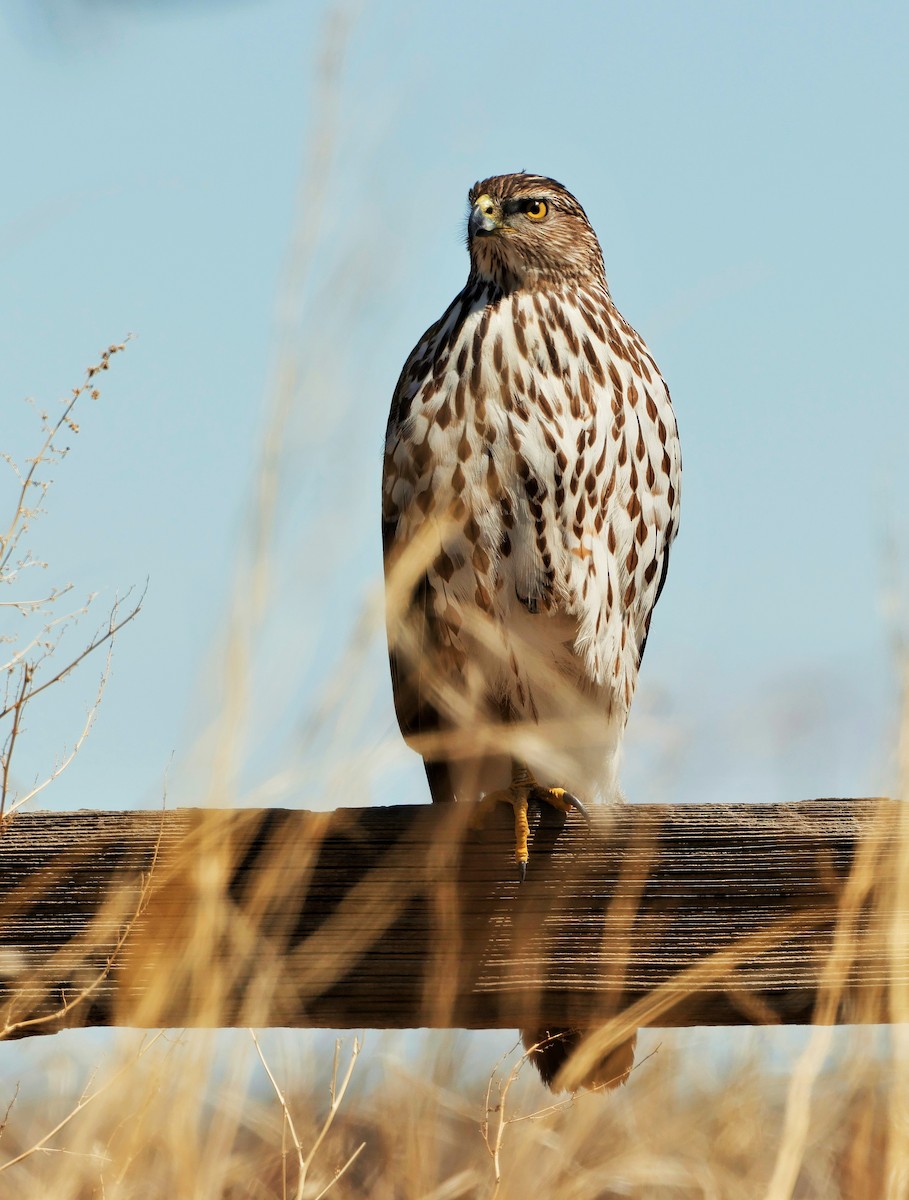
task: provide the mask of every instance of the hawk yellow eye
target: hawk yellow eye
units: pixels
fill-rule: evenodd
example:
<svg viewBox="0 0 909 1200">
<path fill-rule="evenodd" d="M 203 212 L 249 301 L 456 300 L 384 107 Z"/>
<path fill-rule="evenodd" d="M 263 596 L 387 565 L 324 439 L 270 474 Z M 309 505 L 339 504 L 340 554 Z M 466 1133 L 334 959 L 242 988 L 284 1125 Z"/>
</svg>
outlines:
<svg viewBox="0 0 909 1200">
<path fill-rule="evenodd" d="M 539 200 L 533 200 L 528 202 L 524 211 L 529 218 L 536 220 L 540 220 L 545 217 L 548 211 L 548 206 L 545 201 Z"/>
</svg>

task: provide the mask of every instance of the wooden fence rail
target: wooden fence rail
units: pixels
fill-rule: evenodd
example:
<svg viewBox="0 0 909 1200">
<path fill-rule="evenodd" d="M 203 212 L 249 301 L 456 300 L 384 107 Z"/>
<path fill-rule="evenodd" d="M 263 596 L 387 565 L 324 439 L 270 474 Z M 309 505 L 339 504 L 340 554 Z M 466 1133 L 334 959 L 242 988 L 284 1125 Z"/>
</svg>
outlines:
<svg viewBox="0 0 909 1200">
<path fill-rule="evenodd" d="M 904 879 L 908 880 L 904 808 L 893 801 L 819 800 L 780 805 L 631 805 L 596 813 L 591 824 L 545 812 L 536 825 L 527 879 L 519 883 L 512 859 L 510 814 L 504 809 L 473 829 L 471 805 L 343 809 L 328 814 L 291 810 L 195 810 L 15 814 L 0 827 L 0 1030 L 14 1038 L 74 1025 L 174 1026 L 499 1027 L 596 1024 L 623 1011 L 637 1024 L 672 1025 L 885 1021 L 909 1015 L 894 1006 L 909 990 Z"/>
</svg>

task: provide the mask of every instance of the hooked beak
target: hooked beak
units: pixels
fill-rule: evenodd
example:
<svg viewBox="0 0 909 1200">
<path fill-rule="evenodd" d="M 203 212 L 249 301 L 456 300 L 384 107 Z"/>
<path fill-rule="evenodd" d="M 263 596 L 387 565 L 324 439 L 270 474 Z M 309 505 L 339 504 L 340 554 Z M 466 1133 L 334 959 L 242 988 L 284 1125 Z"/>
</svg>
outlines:
<svg viewBox="0 0 909 1200">
<path fill-rule="evenodd" d="M 492 234 L 502 228 L 504 221 L 500 206 L 487 194 L 484 194 L 477 199 L 472 208 L 469 219 L 468 230 L 470 238 Z"/>
</svg>

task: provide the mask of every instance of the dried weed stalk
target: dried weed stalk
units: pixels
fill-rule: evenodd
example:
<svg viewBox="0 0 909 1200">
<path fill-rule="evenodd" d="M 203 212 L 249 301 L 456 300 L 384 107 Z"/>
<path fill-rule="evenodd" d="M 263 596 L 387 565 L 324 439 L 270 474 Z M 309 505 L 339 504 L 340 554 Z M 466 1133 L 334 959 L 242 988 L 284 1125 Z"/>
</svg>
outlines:
<svg viewBox="0 0 909 1200">
<path fill-rule="evenodd" d="M 46 412 L 39 414 L 43 439 L 36 453 L 19 464 L 8 451 L 0 455 L 16 479 L 12 510 L 0 540 L 0 608 L 18 621 L 15 629 L 11 623 L 0 628 L 0 647 L 5 648 L 5 661 L 0 662 L 3 684 L 0 696 L 0 820 L 36 797 L 70 765 L 90 732 L 109 676 L 111 651 L 116 634 L 139 613 L 145 592 L 129 605 L 117 598 L 106 619 L 80 650 L 60 665 L 60 647 L 66 632 L 88 613 L 96 597 L 92 594 L 83 604 L 64 612 L 61 601 L 73 589 L 70 583 L 29 592 L 28 583 L 49 564 L 36 555 L 27 539 L 44 506 L 52 480 L 49 471 L 69 453 L 64 438 L 79 431 L 75 411 L 87 393 L 93 400 L 99 398 L 98 376 L 109 369 L 111 358 L 125 348 L 125 342 L 110 345 L 86 371 L 82 384 L 75 388 L 55 420 Z M 65 747 L 50 769 L 25 786 L 16 786 L 12 769 L 14 753 L 22 735 L 28 706 L 39 696 L 62 682 L 103 646 L 108 650 L 97 691 L 82 727 L 71 746 Z"/>
<path fill-rule="evenodd" d="M 515 1045 L 499 1059 L 490 1075 L 486 1091 L 484 1115 L 480 1130 L 485 1145 L 493 1164 L 494 1185 L 490 1200 L 496 1200 L 502 1184 L 502 1173 L 501 1152 L 506 1130 L 510 1126 L 523 1122 L 533 1122 L 551 1114 L 565 1112 L 574 1105 L 574 1093 L 566 1099 L 554 1102 L 530 1113 L 521 1115 L 508 1115 L 507 1108 L 508 1095 L 531 1056 L 543 1043 L 539 1043 L 522 1053 L 506 1077 L 502 1078 L 502 1068 L 517 1047 Z"/>
<path fill-rule="evenodd" d="M 94 1076 L 92 1076 L 73 1107 L 69 1111 L 55 1126 L 22 1152 L 0 1164 L 0 1174 L 34 1156 L 41 1152 L 48 1152 L 50 1143 L 54 1137 L 90 1106 L 116 1086 L 127 1072 L 131 1070 L 136 1062 L 144 1056 L 165 1034 L 162 1030 L 153 1036 L 144 1039 L 136 1055 L 125 1063 L 104 1083 L 93 1089 Z"/>
<path fill-rule="evenodd" d="M 293 1194 L 295 1200 L 304 1200 L 307 1176 L 321 1145 L 332 1126 L 339 1111 L 352 1076 L 362 1045 L 359 1039 L 354 1039 L 349 1061 L 343 1077 L 339 1080 L 341 1042 L 336 1040 L 331 1081 L 329 1087 L 330 1105 L 321 1127 L 308 1153 L 304 1153 L 285 1095 L 277 1081 L 265 1057 L 255 1031 L 248 1029 L 257 1054 L 271 1084 L 283 1115 L 282 1138 L 282 1200 L 287 1200 L 287 1151 L 283 1136 L 286 1131 L 290 1133 L 296 1156 L 298 1168 L 297 1186 Z M 328 1183 L 315 1195 L 314 1200 L 321 1200 L 347 1172 L 366 1146 L 365 1140 L 359 1144 L 343 1165 L 336 1169 Z"/>
</svg>

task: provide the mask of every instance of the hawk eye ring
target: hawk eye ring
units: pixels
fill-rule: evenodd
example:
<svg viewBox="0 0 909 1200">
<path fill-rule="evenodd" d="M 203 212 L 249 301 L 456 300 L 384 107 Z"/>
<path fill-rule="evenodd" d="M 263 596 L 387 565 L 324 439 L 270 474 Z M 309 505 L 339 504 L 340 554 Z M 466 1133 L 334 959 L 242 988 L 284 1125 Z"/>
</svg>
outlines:
<svg viewBox="0 0 909 1200">
<path fill-rule="evenodd" d="M 548 211 L 548 206 L 546 202 L 542 200 L 529 200 L 524 210 L 526 215 L 534 220 L 540 220 L 545 217 Z"/>
</svg>

